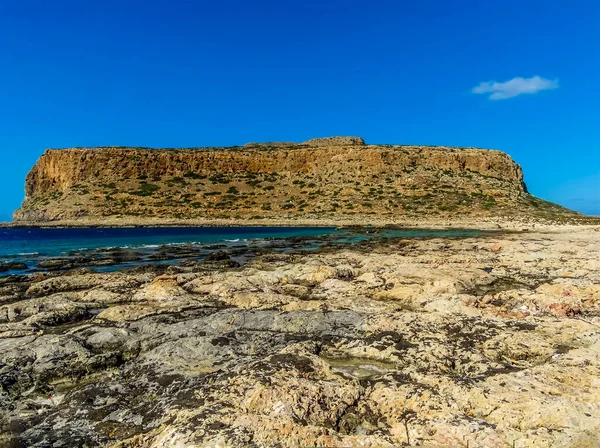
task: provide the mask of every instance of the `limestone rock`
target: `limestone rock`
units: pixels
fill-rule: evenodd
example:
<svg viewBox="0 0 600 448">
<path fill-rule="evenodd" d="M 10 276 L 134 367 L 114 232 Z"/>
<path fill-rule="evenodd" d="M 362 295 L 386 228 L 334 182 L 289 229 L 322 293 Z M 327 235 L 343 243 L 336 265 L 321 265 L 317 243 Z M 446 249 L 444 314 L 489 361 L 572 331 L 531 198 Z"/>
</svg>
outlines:
<svg viewBox="0 0 600 448">
<path fill-rule="evenodd" d="M 15 222 L 51 225 L 106 224 L 155 224 L 228 222 L 233 217 L 239 222 L 256 224 L 256 220 L 290 223 L 297 220 L 319 223 L 338 220 L 360 225 L 381 218 L 393 223 L 401 219 L 464 217 L 510 217 L 552 220 L 574 218 L 579 214 L 536 198 L 526 192 L 521 167 L 501 151 L 470 148 L 382 145 L 366 145 L 360 137 L 329 137 L 309 140 L 301 144 L 255 144 L 229 148 L 152 149 L 116 147 L 49 149 L 40 158 L 27 176 L 25 202 L 14 216 Z M 113 251 L 91 260 L 73 258 L 44 261 L 42 266 L 58 270 L 92 262 L 98 265 L 113 264 L 124 258 L 136 259 L 136 252 Z M 166 258 L 175 256 L 172 249 L 164 254 Z"/>
<path fill-rule="evenodd" d="M 351 137 L 338 136 L 334 137 L 316 138 L 303 142 L 302 145 L 321 147 L 319 146 L 360 146 L 365 145 L 363 138 L 359 137 Z"/>
<path fill-rule="evenodd" d="M 13 295 L 0 308 L 0 446 L 62 446 L 157 447 L 176 446 L 225 447 L 372 446 L 466 446 L 591 447 L 600 445 L 600 351 L 598 286 L 600 282 L 600 233 L 592 229 L 570 228 L 551 232 L 523 232 L 450 239 L 418 239 L 406 246 L 390 240 L 292 255 L 264 255 L 239 268 L 209 270 L 180 266 L 177 274 L 162 275 L 131 272 L 27 275 L 3 279 L 0 285 Z"/>
</svg>

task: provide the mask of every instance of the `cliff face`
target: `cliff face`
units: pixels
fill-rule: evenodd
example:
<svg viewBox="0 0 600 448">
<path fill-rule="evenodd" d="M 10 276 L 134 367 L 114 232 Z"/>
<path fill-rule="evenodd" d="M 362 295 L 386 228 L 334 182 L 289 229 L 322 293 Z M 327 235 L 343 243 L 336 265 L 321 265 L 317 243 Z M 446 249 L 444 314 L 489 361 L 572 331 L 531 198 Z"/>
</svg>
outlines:
<svg viewBox="0 0 600 448">
<path fill-rule="evenodd" d="M 32 223 L 110 217 L 118 219 L 154 217 L 182 219 L 239 218 L 253 219 L 303 216 L 313 218 L 333 216 L 394 215 L 425 215 L 468 213 L 489 215 L 547 208 L 546 203 L 526 194 L 521 167 L 501 151 L 466 148 L 367 145 L 358 137 L 337 137 L 325 139 L 314 139 L 302 144 L 281 143 L 253 144 L 230 148 L 163 149 L 109 147 L 46 150 L 26 178 L 26 198 L 21 209 L 15 213 L 15 221 Z"/>
</svg>

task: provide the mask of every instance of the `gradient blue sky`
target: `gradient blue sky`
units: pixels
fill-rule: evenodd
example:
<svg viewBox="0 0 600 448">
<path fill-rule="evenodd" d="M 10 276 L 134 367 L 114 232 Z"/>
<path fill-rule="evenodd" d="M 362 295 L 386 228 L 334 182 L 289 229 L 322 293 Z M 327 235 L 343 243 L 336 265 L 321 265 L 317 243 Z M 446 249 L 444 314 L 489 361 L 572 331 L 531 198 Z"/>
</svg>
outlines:
<svg viewBox="0 0 600 448">
<path fill-rule="evenodd" d="M 474 146 L 505 150 L 523 166 L 531 193 L 587 213 L 600 213 L 600 3 L 596 1 L 395 1 L 309 0 L 305 1 L 59 0 L 0 0 L 0 146 L 3 157 L 0 166 L 0 220 L 8 220 L 22 200 L 25 175 L 46 147 L 117 145 L 168 147 L 242 144 L 249 141 L 301 141 L 312 137 L 336 135 L 359 135 L 372 143 Z M 471 92 L 479 83 L 535 76 L 558 82 L 558 88 L 496 100 Z"/>
</svg>

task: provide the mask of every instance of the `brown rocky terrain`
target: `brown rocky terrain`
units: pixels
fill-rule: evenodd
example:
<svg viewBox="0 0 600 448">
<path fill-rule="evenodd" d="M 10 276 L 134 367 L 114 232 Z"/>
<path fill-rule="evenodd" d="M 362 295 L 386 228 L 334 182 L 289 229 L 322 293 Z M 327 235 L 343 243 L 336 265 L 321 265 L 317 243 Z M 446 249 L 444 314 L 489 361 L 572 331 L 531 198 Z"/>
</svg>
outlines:
<svg viewBox="0 0 600 448">
<path fill-rule="evenodd" d="M 156 149 L 122 147 L 51 149 L 45 152 L 27 176 L 25 201 L 14 217 L 17 224 L 78 224 L 208 223 L 231 219 L 239 223 L 256 223 L 303 221 L 309 223 L 336 221 L 352 224 L 373 224 L 376 219 L 393 223 L 417 218 L 444 219 L 468 219 L 472 217 L 531 218 L 555 221 L 578 216 L 573 212 L 539 199 L 527 193 L 521 168 L 507 155 L 499 151 L 469 148 L 377 145 L 368 145 L 359 137 L 333 137 L 310 140 L 301 144 L 278 142 L 261 144 L 253 143 L 231 148 Z"/>
<path fill-rule="evenodd" d="M 262 254 L 242 267 L 231 266 L 226 260 L 106 273 L 77 270 L 56 274 L 38 273 L 0 278 L 0 446 L 17 447 L 296 447 L 300 446 L 365 447 L 427 446 L 442 447 L 600 447 L 600 231 L 590 227 L 567 227 L 553 230 L 484 234 L 464 238 L 394 239 L 324 249 L 313 253 Z"/>
</svg>

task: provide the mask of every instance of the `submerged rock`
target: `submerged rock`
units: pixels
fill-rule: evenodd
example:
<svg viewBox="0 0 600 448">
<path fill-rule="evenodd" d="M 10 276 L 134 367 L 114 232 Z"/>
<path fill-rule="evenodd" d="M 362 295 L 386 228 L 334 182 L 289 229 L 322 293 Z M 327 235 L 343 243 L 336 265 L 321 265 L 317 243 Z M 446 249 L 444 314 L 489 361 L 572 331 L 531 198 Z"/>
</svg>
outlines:
<svg viewBox="0 0 600 448">
<path fill-rule="evenodd" d="M 29 269 L 28 268 L 26 264 L 21 262 L 4 262 L 0 263 L 0 272 L 16 271 Z"/>
</svg>

